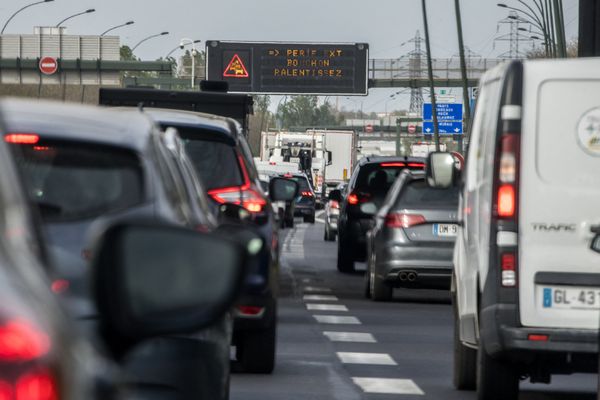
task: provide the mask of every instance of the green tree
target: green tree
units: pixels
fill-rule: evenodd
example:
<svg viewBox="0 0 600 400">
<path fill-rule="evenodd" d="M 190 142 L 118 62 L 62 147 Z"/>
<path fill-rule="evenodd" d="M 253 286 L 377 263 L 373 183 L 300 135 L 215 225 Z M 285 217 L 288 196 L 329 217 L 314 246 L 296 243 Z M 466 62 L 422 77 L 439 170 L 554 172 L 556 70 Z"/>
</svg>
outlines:
<svg viewBox="0 0 600 400">
<path fill-rule="evenodd" d="M 304 96 L 294 96 L 288 101 L 279 106 L 277 112 L 277 120 L 280 121 L 282 128 L 287 129 L 294 127 L 312 127 L 332 125 L 336 124 L 336 117 L 332 106 L 327 102 L 319 106 L 317 96 Z"/>
<path fill-rule="evenodd" d="M 132 50 L 129 46 L 125 45 L 124 45 L 120 47 L 120 60 L 123 61 L 138 61 L 139 59 L 134 55 Z"/>
</svg>

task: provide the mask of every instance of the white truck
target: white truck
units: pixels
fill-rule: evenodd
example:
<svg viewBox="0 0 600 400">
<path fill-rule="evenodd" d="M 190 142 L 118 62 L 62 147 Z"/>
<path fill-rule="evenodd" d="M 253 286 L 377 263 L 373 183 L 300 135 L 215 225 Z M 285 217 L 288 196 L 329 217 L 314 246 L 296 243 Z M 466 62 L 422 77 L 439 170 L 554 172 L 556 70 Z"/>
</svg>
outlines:
<svg viewBox="0 0 600 400">
<path fill-rule="evenodd" d="M 350 178 L 356 160 L 357 136 L 355 132 L 351 130 L 332 130 L 320 131 L 311 131 L 323 135 L 325 142 L 324 150 L 330 155 L 329 162 L 325 165 L 324 178 L 324 184 L 328 187 L 334 187 L 340 183 L 347 182 Z"/>
</svg>

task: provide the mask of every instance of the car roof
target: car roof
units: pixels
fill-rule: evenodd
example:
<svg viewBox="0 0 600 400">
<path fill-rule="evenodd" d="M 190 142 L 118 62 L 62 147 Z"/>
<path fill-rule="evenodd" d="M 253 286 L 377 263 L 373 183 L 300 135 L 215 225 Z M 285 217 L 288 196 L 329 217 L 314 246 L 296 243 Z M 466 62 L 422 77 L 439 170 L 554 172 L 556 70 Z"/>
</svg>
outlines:
<svg viewBox="0 0 600 400">
<path fill-rule="evenodd" d="M 364 157 L 359 161 L 359 165 L 371 164 L 387 162 L 420 162 L 424 163 L 426 158 L 420 157 L 398 156 L 367 156 L 369 157 Z"/>
<path fill-rule="evenodd" d="M 156 131 L 154 122 L 147 116 L 137 110 L 132 109 L 127 112 L 116 112 L 110 109 L 93 106 L 70 103 L 63 103 L 55 101 L 24 99 L 5 99 L 0 101 L 0 107 L 3 111 L 5 126 L 8 133 L 15 132 L 40 133 L 46 137 L 61 140 L 88 142 L 125 148 L 141 152 L 146 148 L 152 134 Z"/>
</svg>

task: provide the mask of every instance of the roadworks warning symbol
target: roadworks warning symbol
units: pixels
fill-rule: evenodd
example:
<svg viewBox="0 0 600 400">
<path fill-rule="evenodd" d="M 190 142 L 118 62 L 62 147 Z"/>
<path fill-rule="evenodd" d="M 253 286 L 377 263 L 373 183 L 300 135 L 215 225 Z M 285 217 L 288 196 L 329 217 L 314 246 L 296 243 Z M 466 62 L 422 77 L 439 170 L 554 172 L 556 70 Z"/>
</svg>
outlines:
<svg viewBox="0 0 600 400">
<path fill-rule="evenodd" d="M 241 59 L 237 54 L 235 54 L 225 70 L 223 74 L 224 77 L 237 78 L 248 78 L 249 76 L 248 72 Z"/>
</svg>

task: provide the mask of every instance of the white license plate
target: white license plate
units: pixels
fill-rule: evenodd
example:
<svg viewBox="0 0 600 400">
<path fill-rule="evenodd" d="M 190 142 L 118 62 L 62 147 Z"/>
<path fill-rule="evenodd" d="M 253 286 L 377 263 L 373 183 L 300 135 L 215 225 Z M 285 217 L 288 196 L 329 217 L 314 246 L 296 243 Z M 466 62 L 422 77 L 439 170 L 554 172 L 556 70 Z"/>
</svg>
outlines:
<svg viewBox="0 0 600 400">
<path fill-rule="evenodd" d="M 446 237 L 453 237 L 457 236 L 458 226 L 459 225 L 453 224 L 434 224 L 433 227 L 433 235 L 435 236 Z"/>
<path fill-rule="evenodd" d="M 584 287 L 541 287 L 541 295 L 542 307 L 548 309 L 570 309 L 577 310 L 600 309 L 600 288 Z"/>
</svg>

